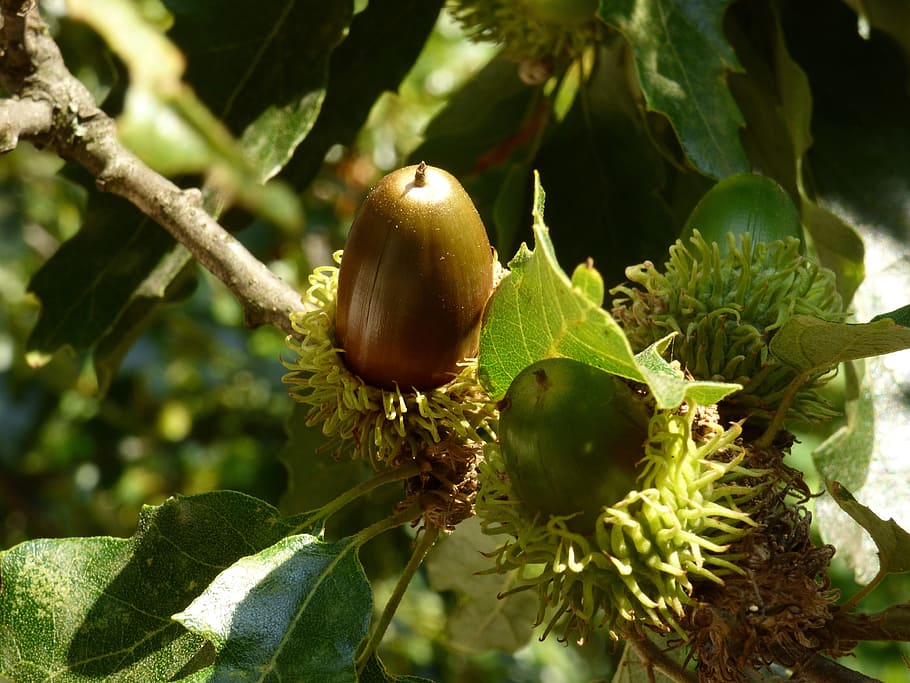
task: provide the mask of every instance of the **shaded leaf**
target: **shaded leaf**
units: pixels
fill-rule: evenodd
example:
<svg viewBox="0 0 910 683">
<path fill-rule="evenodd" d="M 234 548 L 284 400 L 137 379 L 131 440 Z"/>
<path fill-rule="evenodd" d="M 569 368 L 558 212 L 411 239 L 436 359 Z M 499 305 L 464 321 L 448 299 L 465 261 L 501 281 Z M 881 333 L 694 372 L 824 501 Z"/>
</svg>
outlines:
<svg viewBox="0 0 910 683">
<path fill-rule="evenodd" d="M 907 57 L 891 39 L 874 29 L 865 40 L 858 30 L 856 14 L 842 2 L 829 1 L 821 8 L 811 8 L 801 3 L 781 3 L 781 13 L 788 44 L 795 59 L 805 71 L 812 86 L 813 104 L 812 128 L 813 144 L 804 161 L 805 175 L 821 205 L 843 216 L 865 231 L 872 227 L 883 229 L 899 241 L 905 241 L 910 233 L 910 216 L 905 210 L 910 192 L 910 134 L 906 122 L 910 116 L 910 92 L 899 84 L 906 83 Z M 894 26 L 906 36 L 905 26 Z"/>
<path fill-rule="evenodd" d="M 871 393 L 868 388 L 860 385 L 860 379 L 855 362 L 846 362 L 843 367 L 845 378 L 845 411 L 846 423 L 838 429 L 813 451 L 812 455 L 816 468 L 824 478 L 837 481 L 850 490 L 857 490 L 865 483 L 875 446 L 875 411 Z"/>
<path fill-rule="evenodd" d="M 770 351 L 776 358 L 800 370 L 809 372 L 826 369 L 846 361 L 882 355 L 910 348 L 910 329 L 894 323 L 890 318 L 862 324 L 831 322 L 804 315 L 794 315 L 788 319 L 771 340 Z"/>
<path fill-rule="evenodd" d="M 910 327 L 910 305 L 907 305 L 890 312 L 877 315 L 869 322 L 875 322 L 881 320 L 888 319 L 903 327 Z"/>
<path fill-rule="evenodd" d="M 424 132 L 424 141 L 410 156 L 412 162 L 423 160 L 446 169 L 458 177 L 471 197 L 487 229 L 491 241 L 502 255 L 511 253 L 518 241 L 527 235 L 527 206 L 531 198 L 532 182 L 529 158 L 532 146 L 545 131 L 550 109 L 539 88 L 529 86 L 519 78 L 519 65 L 512 61 L 494 58 L 449 98 L 447 104 L 431 121 Z"/>
<path fill-rule="evenodd" d="M 655 134 L 648 128 L 641 104 L 641 93 L 630 74 L 631 50 L 623 40 L 615 39 L 596 51 L 591 71 L 583 81 L 569 113 L 562 121 L 550 125 L 533 163 L 547 187 L 548 219 L 552 239 L 564 268 L 569 269 L 591 257 L 607 283 L 625 280 L 625 268 L 631 264 L 661 257 L 677 236 L 684 217 L 704 188 L 691 194 L 691 204 L 677 199 L 686 197 L 686 185 L 705 182 L 697 173 L 667 163 L 655 146 Z M 526 222 L 519 239 L 529 240 L 530 236 Z"/>
<path fill-rule="evenodd" d="M 726 71 L 738 69 L 738 61 L 722 32 L 722 22 L 729 0 L 618 0 L 602 4 L 601 17 L 624 34 L 633 46 L 640 81 L 649 109 L 665 114 L 671 122 L 688 157 L 701 172 L 719 179 L 751 170 L 738 136 L 743 118 L 725 83 Z"/>
<path fill-rule="evenodd" d="M 354 660 L 359 643 L 367 635 L 372 607 L 371 589 L 357 557 L 355 541 L 350 538 L 326 544 L 310 534 L 287 537 L 254 555 L 244 557 L 216 577 L 200 596 L 173 618 L 192 632 L 203 636 L 214 644 L 217 654 L 215 661 L 204 674 L 220 680 L 307 680 L 346 683 L 356 680 Z"/>
<path fill-rule="evenodd" d="M 605 310 L 595 304 L 571 283 L 568 277 L 559 267 L 543 216 L 545 197 L 538 179 L 536 183 L 533 213 L 536 243 L 533 252 L 523 244 L 509 265 L 510 272 L 499 284 L 487 305 L 480 341 L 479 360 L 479 378 L 493 398 L 502 398 L 516 374 L 538 360 L 550 357 L 565 357 L 584 362 L 616 375 L 648 384 L 660 408 L 666 409 L 678 406 L 685 397 L 708 396 L 715 400 L 738 389 L 738 385 L 687 381 L 659 355 L 666 343 L 636 358 L 620 326 Z"/>
<path fill-rule="evenodd" d="M 285 520 L 268 504 L 237 492 L 214 492 L 196 496 L 171 498 L 159 507 L 143 507 L 136 534 L 128 539 L 100 538 L 45 539 L 28 541 L 0 554 L 0 570 L 3 580 L 0 592 L 0 675 L 18 683 L 46 680 L 53 674 L 54 680 L 156 681 L 169 679 L 198 653 L 205 641 L 171 620 L 171 615 L 185 608 L 219 573 L 245 555 L 255 553 L 274 544 L 293 529 L 293 520 Z"/>
<path fill-rule="evenodd" d="M 322 165 L 326 153 L 333 144 L 349 145 L 353 142 L 379 96 L 386 91 L 395 91 L 419 55 L 440 12 L 442 0 L 386 0 L 382 3 L 372 2 L 351 21 L 347 35 L 329 58 L 326 95 L 312 129 L 297 149 L 283 175 L 296 187 L 307 187 Z"/>
<path fill-rule="evenodd" d="M 499 595 L 516 586 L 514 573 L 500 574 L 487 573 L 491 567 L 491 561 L 482 553 L 491 553 L 501 542 L 483 533 L 478 518 L 474 517 L 461 523 L 454 533 L 443 538 L 426 560 L 425 565 L 430 585 L 436 591 L 456 591 L 456 606 L 448 615 L 446 630 L 449 645 L 455 649 L 470 652 L 479 652 L 491 649 L 504 652 L 513 652 L 527 644 L 531 637 L 538 609 L 538 597 L 534 591 L 522 591 L 504 598 Z"/>
<path fill-rule="evenodd" d="M 837 504 L 871 535 L 877 547 L 881 573 L 902 573 L 910 571 L 910 534 L 896 523 L 893 519 L 883 520 L 867 507 L 858 502 L 848 490 L 837 482 L 828 480 L 827 489 Z"/>
<path fill-rule="evenodd" d="M 288 120 L 273 119 L 290 129 L 300 129 L 301 122 L 296 120 L 295 111 L 306 113 L 314 95 L 321 100 L 326 83 L 328 63 L 333 50 L 341 41 L 351 20 L 353 3 L 349 0 L 328 3 L 317 0 L 281 0 L 265 3 L 225 3 L 218 0 L 163 0 L 163 5 L 173 14 L 174 22 L 168 35 L 180 48 L 187 58 L 186 79 L 208 108 L 227 123 L 235 135 L 239 135 L 258 118 L 271 109 L 287 107 Z M 293 140 L 298 133 L 291 133 L 286 140 Z"/>
<path fill-rule="evenodd" d="M 29 288 L 42 302 L 41 312 L 28 341 L 28 349 L 32 356 L 50 354 L 67 345 L 78 351 L 90 349 L 112 329 L 136 295 L 145 285 L 150 275 L 171 258 L 170 254 L 184 250 L 165 231 L 124 200 L 111 194 L 91 193 L 82 229 L 72 238 L 61 245 L 36 273 L 29 284 Z M 161 298 L 165 291 L 159 287 L 146 287 L 146 298 Z"/>
</svg>

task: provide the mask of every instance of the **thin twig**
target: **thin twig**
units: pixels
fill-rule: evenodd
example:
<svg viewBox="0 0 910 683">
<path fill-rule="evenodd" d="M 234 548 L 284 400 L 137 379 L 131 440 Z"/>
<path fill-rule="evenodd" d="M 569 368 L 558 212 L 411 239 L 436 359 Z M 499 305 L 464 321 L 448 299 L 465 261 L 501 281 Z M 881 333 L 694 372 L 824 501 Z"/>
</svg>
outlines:
<svg viewBox="0 0 910 683">
<path fill-rule="evenodd" d="M 400 576 L 395 587 L 369 637 L 357 657 L 357 670 L 361 672 L 368 660 L 376 651 L 397 610 L 410 583 L 429 551 L 435 543 L 439 535 L 439 527 L 427 525 L 416 543 L 410 559 Z"/>
<path fill-rule="evenodd" d="M 644 666 L 660 673 L 675 683 L 695 683 L 697 679 L 694 674 L 683 669 L 681 664 L 670 657 L 653 642 L 645 636 L 629 636 L 627 640 L 628 646 L 632 648 L 638 656 Z"/>
<path fill-rule="evenodd" d="M 98 188 L 125 198 L 167 230 L 178 241 L 209 271 L 225 284 L 243 306 L 246 323 L 250 326 L 269 324 L 290 333 L 289 313 L 304 309 L 298 293 L 274 274 L 204 210 L 198 189 L 184 190 L 154 171 L 121 144 L 116 134 L 115 122 L 100 109 L 91 94 L 67 69 L 57 46 L 31 0 L 0 0 L 3 24 L 0 30 L 0 85 L 13 95 L 12 99 L 0 101 L 0 152 L 10 150 L 21 140 L 30 140 L 84 166 L 95 178 Z"/>
</svg>

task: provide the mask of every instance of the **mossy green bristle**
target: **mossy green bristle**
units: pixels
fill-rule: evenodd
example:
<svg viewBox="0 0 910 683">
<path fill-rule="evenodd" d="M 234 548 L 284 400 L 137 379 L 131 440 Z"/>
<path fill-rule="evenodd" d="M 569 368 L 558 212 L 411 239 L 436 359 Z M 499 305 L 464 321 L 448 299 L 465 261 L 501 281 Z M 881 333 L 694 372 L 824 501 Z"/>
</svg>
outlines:
<svg viewBox="0 0 910 683">
<path fill-rule="evenodd" d="M 843 307 L 832 273 L 800 253 L 800 241 L 792 237 L 768 243 L 752 244 L 748 235 L 728 236 L 728 252 L 723 254 L 716 243 L 707 243 L 696 230 L 688 245 L 679 240 L 669 249 L 669 259 L 661 271 L 651 261 L 625 269 L 629 283 L 615 288 L 612 315 L 621 324 L 634 350 L 639 351 L 671 333 L 679 333 L 672 343 L 672 358 L 696 379 L 734 382 L 744 386 L 721 405 L 727 418 L 771 419 L 798 371 L 773 359 L 767 346 L 774 334 L 793 314 L 804 314 L 831 320 L 843 320 Z M 799 391 L 786 417 L 813 422 L 835 414 L 817 390 L 833 376 L 827 369 L 810 375 Z"/>
<path fill-rule="evenodd" d="M 497 571 L 517 570 L 518 590 L 535 589 L 540 597 L 539 622 L 546 623 L 544 635 L 561 623 L 564 636 L 584 640 L 594 628 L 606 628 L 617 638 L 639 621 L 665 631 L 678 630 L 695 585 L 700 581 L 721 582 L 724 575 L 740 571 L 727 548 L 756 527 L 748 512 L 775 479 L 770 471 L 749 469 L 744 463 L 746 453 L 736 440 L 741 432 L 737 424 L 725 430 L 692 404 L 679 411 L 660 411 L 650 419 L 648 440 L 639 469 L 637 487 L 617 503 L 607 503 L 599 514 L 593 535 L 573 532 L 566 517 L 531 515 L 515 499 L 497 446 L 489 446 L 479 472 L 481 490 L 475 507 L 487 534 L 504 534 L 508 538 L 494 553 Z"/>
</svg>

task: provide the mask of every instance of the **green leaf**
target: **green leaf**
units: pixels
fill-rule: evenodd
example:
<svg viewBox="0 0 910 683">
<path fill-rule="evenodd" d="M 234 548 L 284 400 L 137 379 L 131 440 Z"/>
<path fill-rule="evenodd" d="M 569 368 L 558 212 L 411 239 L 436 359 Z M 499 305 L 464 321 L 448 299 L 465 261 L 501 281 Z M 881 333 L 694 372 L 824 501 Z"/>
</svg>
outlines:
<svg viewBox="0 0 910 683">
<path fill-rule="evenodd" d="M 82 228 L 73 238 L 64 243 L 33 276 L 28 288 L 41 300 L 41 312 L 28 341 L 28 348 L 32 356 L 48 355 L 65 346 L 81 351 L 90 349 L 112 329 L 140 291 L 148 299 L 162 299 L 167 288 L 148 286 L 148 277 L 177 253 L 183 251 L 166 232 L 123 199 L 109 194 L 91 193 Z"/>
<path fill-rule="evenodd" d="M 624 34 L 633 46 L 639 79 L 649 109 L 665 114 L 672 124 L 688 157 L 701 172 L 719 179 L 734 174 L 748 172 L 750 168 L 739 138 L 743 118 L 725 83 L 726 72 L 739 66 L 735 55 L 724 37 L 722 28 L 723 18 L 729 0 L 618 0 L 602 4 L 601 17 Z"/>
<path fill-rule="evenodd" d="M 837 504 L 871 535 L 877 547 L 881 574 L 894 573 L 902 573 L 910 571 L 910 534 L 896 523 L 893 519 L 883 520 L 867 507 L 858 502 L 848 490 L 838 482 L 829 480 L 826 487 Z"/>
<path fill-rule="evenodd" d="M 613 318 L 572 284 L 567 275 L 559 267 L 543 216 L 545 196 L 538 178 L 535 185 L 533 216 L 536 242 L 533 252 L 523 244 L 509 265 L 510 272 L 500 283 L 488 303 L 480 339 L 479 362 L 479 378 L 493 398 L 501 398 L 519 372 L 536 361 L 550 357 L 565 357 L 584 362 L 616 375 L 648 384 L 660 408 L 669 409 L 677 406 L 688 397 L 705 404 L 713 403 L 720 398 L 739 389 L 739 385 L 687 381 L 660 356 L 670 339 L 663 340 L 639 357 L 635 356 L 621 328 Z"/>
<path fill-rule="evenodd" d="M 425 565 L 430 586 L 437 591 L 455 591 L 457 603 L 448 616 L 446 627 L 449 645 L 460 651 L 477 652 L 493 649 L 504 652 L 513 652 L 526 645 L 531 637 L 538 608 L 537 594 L 531 591 L 522 591 L 503 598 L 499 596 L 517 585 L 514 573 L 491 574 L 488 556 L 501 542 L 483 533 L 478 519 L 474 517 L 461 523 L 454 533 L 443 538 L 426 560 Z"/>
<path fill-rule="evenodd" d="M 370 587 L 356 554 L 356 545 L 352 537 L 328 544 L 310 535 L 298 535 L 283 539 L 259 553 L 241 559 L 224 571 L 185 609 L 172 617 L 192 632 L 203 636 L 214 644 L 218 656 L 205 674 L 219 680 L 306 680 L 346 683 L 356 680 L 354 660 L 359 643 L 367 634 L 373 604 Z"/>
<path fill-rule="evenodd" d="M 293 529 L 293 520 L 285 520 L 268 504 L 237 492 L 214 492 L 196 496 L 170 498 L 162 506 L 142 508 L 137 533 L 129 539 L 103 538 L 44 539 L 27 541 L 0 554 L 0 676 L 17 683 L 58 680 L 162 681 L 175 675 L 203 648 L 204 640 L 171 620 L 171 615 L 184 609 L 218 574 L 240 558 L 273 545 Z"/>
<path fill-rule="evenodd" d="M 794 315 L 786 321 L 771 340 L 770 351 L 776 358 L 802 371 L 810 372 L 830 368 L 845 361 L 882 355 L 910 348 L 910 328 L 899 325 L 889 318 L 863 324 L 831 322 L 804 315 Z"/>
<path fill-rule="evenodd" d="M 603 305 L 605 288 L 603 279 L 599 272 L 593 267 L 593 259 L 578 265 L 573 272 L 571 279 L 572 285 L 594 304 L 599 307 Z"/>
<path fill-rule="evenodd" d="M 586 76 L 567 116 L 560 122 L 551 121 L 533 163 L 546 184 L 548 201 L 548 223 L 552 228 L 551 236 L 564 268 L 569 269 L 591 257 L 607 283 L 625 280 L 625 267 L 648 259 L 657 260 L 677 237 L 683 218 L 692 207 L 686 198 L 693 183 L 701 186 L 705 179 L 681 163 L 669 164 L 656 147 L 657 132 L 648 129 L 648 121 L 641 107 L 641 93 L 629 74 L 632 51 L 623 40 L 614 40 L 600 47 L 592 56 L 593 68 Z M 671 132 L 665 136 L 671 139 L 679 163 L 678 143 Z M 524 226 L 518 239 L 530 240 L 528 228 Z M 679 205 L 685 205 L 677 217 L 674 208 Z M 691 193 L 692 204 L 702 192 Z M 513 244 L 506 253 L 511 253 L 517 245 Z"/>
<path fill-rule="evenodd" d="M 840 482 L 848 489 L 857 490 L 865 483 L 874 451 L 875 435 L 875 412 L 871 393 L 860 385 L 861 381 L 855 361 L 844 363 L 843 370 L 845 378 L 845 412 L 846 422 L 812 452 L 813 460 L 818 471 L 825 478 Z"/>
<path fill-rule="evenodd" d="M 651 345 L 636 355 L 635 359 L 645 381 L 658 399 L 658 405 L 662 408 L 671 408 L 679 405 L 686 400 L 693 400 L 700 405 L 711 405 L 742 388 L 739 384 L 704 381 L 686 381 L 680 372 L 667 363 L 663 356 L 665 351 L 672 342 L 674 335 L 671 334 Z"/>
<path fill-rule="evenodd" d="M 557 356 L 573 358 L 602 368 L 614 374 L 633 379 L 641 379 L 631 348 L 620 327 L 607 313 L 574 288 L 566 275 L 559 267 L 545 226 L 538 222 L 534 226 L 536 245 L 532 253 L 524 244 L 509 265 L 511 271 L 498 286 L 487 306 L 486 321 L 481 332 L 479 377 L 492 397 L 499 398 L 504 395 L 512 379 L 525 367 L 542 358 Z"/>
<path fill-rule="evenodd" d="M 371 3 L 351 21 L 347 35 L 329 58 L 326 95 L 312 129 L 298 147 L 283 174 L 292 185 L 299 188 L 308 186 L 322 166 L 327 151 L 334 144 L 348 145 L 353 142 L 380 95 L 386 91 L 395 91 L 418 57 L 440 12 L 442 0 L 387 0 Z M 337 4 L 320 2 L 323 6 Z"/>
<path fill-rule="evenodd" d="M 910 305 L 906 305 L 888 313 L 876 315 L 870 322 L 876 322 L 880 320 L 888 319 L 901 326 L 910 328 Z"/>
</svg>

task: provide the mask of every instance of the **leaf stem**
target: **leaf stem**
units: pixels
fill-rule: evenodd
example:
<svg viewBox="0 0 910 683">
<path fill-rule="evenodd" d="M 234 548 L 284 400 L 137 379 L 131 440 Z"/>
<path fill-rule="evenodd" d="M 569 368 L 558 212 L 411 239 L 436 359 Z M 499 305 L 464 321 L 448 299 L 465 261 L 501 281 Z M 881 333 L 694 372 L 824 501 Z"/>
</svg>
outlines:
<svg viewBox="0 0 910 683">
<path fill-rule="evenodd" d="M 885 568 L 881 567 L 874 578 L 855 593 L 846 601 L 837 607 L 839 612 L 848 612 L 879 585 L 889 572 Z"/>
<path fill-rule="evenodd" d="M 783 427 L 788 412 L 794 401 L 799 390 L 807 380 L 809 375 L 808 371 L 800 371 L 790 383 L 787 388 L 776 411 L 772 420 L 765 431 L 754 443 L 755 447 L 760 448 L 767 448 L 772 444 L 777 434 Z"/>
<path fill-rule="evenodd" d="M 392 620 L 410 583 L 429 551 L 435 543 L 439 535 L 439 528 L 435 526 L 425 526 L 422 535 L 418 538 L 409 562 L 404 569 L 371 634 L 358 655 L 356 665 L 357 672 L 361 672 L 367 661 L 374 655 Z"/>
<path fill-rule="evenodd" d="M 306 515 L 302 521 L 295 526 L 291 534 L 297 534 L 311 528 L 318 521 L 323 521 L 358 498 L 384 485 L 411 478 L 419 473 L 419 466 L 415 463 L 409 463 L 400 467 L 390 469 L 375 476 L 349 489 L 318 509 Z"/>
</svg>

